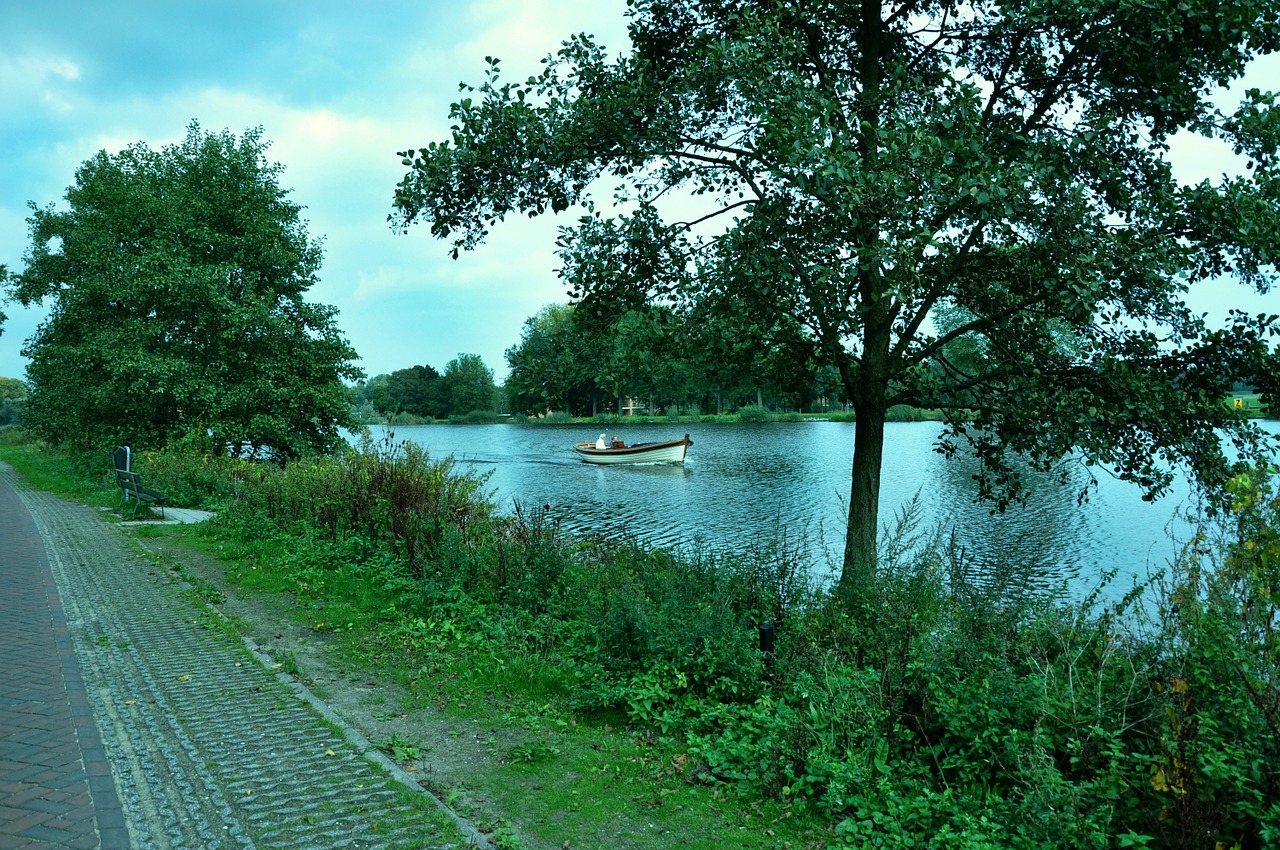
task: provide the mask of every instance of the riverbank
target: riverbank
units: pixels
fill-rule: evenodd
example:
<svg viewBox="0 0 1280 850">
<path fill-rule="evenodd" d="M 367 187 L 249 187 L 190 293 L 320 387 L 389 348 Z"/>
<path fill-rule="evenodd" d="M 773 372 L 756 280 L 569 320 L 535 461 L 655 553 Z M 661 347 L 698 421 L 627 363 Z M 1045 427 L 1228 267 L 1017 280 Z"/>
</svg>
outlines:
<svg viewBox="0 0 1280 850">
<path fill-rule="evenodd" d="M 685 414 L 661 415 L 602 413 L 587 417 L 554 412 L 541 416 L 478 411 L 444 420 L 433 420 L 405 413 L 383 416 L 366 417 L 359 422 L 363 425 L 494 424 L 498 423 L 537 424 L 592 424 L 603 425 L 826 421 L 847 422 L 856 421 L 852 408 L 833 409 L 819 412 L 774 411 L 764 407 L 750 405 L 730 413 L 689 415 Z M 1249 418 L 1275 420 L 1276 416 L 1264 406 L 1259 393 L 1235 393 L 1222 402 L 1241 411 Z M 887 411 L 886 422 L 947 421 L 946 413 L 942 410 L 896 405 Z"/>
<path fill-rule="evenodd" d="M 1236 480 L 1239 538 L 1190 557 L 1150 589 L 1146 614 L 1128 598 L 1113 605 L 1069 605 L 970 580 L 956 554 L 929 550 L 905 560 L 886 549 L 879 578 L 855 606 L 844 607 L 804 582 L 780 551 L 736 558 L 680 557 L 607 539 L 564 538 L 538 510 L 499 518 L 478 498 L 479 483 L 413 449 L 369 446 L 343 458 L 318 458 L 281 469 L 174 455 L 137 454 L 136 463 L 156 485 L 221 501 L 218 520 L 197 527 L 134 532 L 163 549 L 212 596 L 265 607 L 244 622 L 274 623 L 279 664 L 365 705 L 368 721 L 409 723 L 375 728 L 387 749 L 424 773 L 439 750 L 442 796 L 474 804 L 507 846 L 888 846 L 1021 847 L 1201 846 L 1205 838 L 1249 846 L 1280 829 L 1280 737 L 1267 708 L 1280 680 L 1280 658 L 1261 630 L 1276 612 L 1265 591 L 1275 559 L 1277 502 L 1262 482 Z M 473 755 L 459 762 L 445 740 Z"/>
<path fill-rule="evenodd" d="M 373 577 L 367 563 L 320 566 L 309 542 L 269 535 L 250 541 L 215 522 L 204 526 L 133 524 L 126 531 L 148 554 L 161 576 L 179 579 L 239 634 L 248 638 L 275 659 L 274 667 L 305 684 L 347 722 L 451 808 L 482 831 L 499 848 L 605 847 L 650 850 L 675 846 L 698 848 L 828 847 L 832 828 L 784 803 L 742 797 L 696 772 L 686 751 L 647 728 L 633 727 L 622 714 L 612 722 L 580 722 L 563 700 L 573 681 L 539 680 L 535 659 L 519 652 L 506 663 L 491 648 L 482 653 L 463 616 L 398 626 L 383 620 L 390 596 L 384 587 L 365 592 L 358 586 Z M 94 483 L 83 462 L 49 453 L 45 447 L 11 440 L 0 453 L 43 486 L 105 509 L 119 501 L 113 492 Z M 171 479 L 175 493 L 190 489 Z"/>
<path fill-rule="evenodd" d="M 794 411 L 780 412 L 752 405 L 744 407 L 732 413 L 687 415 L 683 414 L 661 415 L 602 413 L 587 417 L 554 412 L 539 416 L 478 411 L 446 420 L 435 420 L 404 413 L 387 416 L 366 417 L 359 423 L 368 426 L 382 425 L 491 424 L 602 425 L 669 425 L 711 423 L 735 424 L 742 423 L 819 421 L 854 422 L 855 416 L 851 409 L 834 409 L 829 411 L 804 413 Z M 933 409 L 920 409 L 900 405 L 889 409 L 886 421 L 897 422 L 945 421 L 944 411 Z"/>
</svg>

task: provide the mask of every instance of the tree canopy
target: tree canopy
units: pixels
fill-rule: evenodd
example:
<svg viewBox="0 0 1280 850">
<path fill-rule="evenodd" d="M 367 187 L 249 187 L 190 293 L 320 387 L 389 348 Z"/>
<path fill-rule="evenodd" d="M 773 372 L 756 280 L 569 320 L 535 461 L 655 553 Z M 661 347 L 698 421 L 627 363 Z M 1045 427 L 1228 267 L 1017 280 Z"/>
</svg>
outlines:
<svg viewBox="0 0 1280 850">
<path fill-rule="evenodd" d="M 50 302 L 50 314 L 25 345 L 31 394 L 23 413 L 26 424 L 53 439 L 104 447 L 120 441 L 153 448 L 188 435 L 206 437 L 238 454 L 289 457 L 328 450 L 340 441 L 338 427 L 352 424 L 342 380 L 360 378 L 353 351 L 335 326 L 336 308 L 304 301 L 304 294 L 315 283 L 322 256 L 319 243 L 310 239 L 298 207 L 278 183 L 283 167 L 266 162 L 261 130 L 206 134 L 193 122 L 182 142 L 156 151 L 139 142 L 115 154 L 99 152 L 78 168 L 63 209 L 31 207 L 29 246 L 23 271 L 10 277 L 9 294 L 24 305 Z"/>
<path fill-rule="evenodd" d="M 513 410 L 527 415 L 559 411 L 569 414 L 593 415 L 616 404 L 620 411 L 627 399 L 640 400 L 653 414 L 662 410 L 721 410 L 745 403 L 771 402 L 795 410 L 826 394 L 816 381 L 809 361 L 797 362 L 786 357 L 794 351 L 761 342 L 774 339 L 753 326 L 748 330 L 725 314 L 708 310 L 676 311 L 662 305 L 646 305 L 600 321 L 571 304 L 549 304 L 525 322 L 520 342 L 505 352 L 511 370 L 504 386 Z"/>
<path fill-rule="evenodd" d="M 1280 8 L 1268 0 L 1075 0 L 1061 3 L 903 0 L 726 2 L 722 0 L 637 0 L 629 4 L 631 51 L 612 59 L 590 35 L 573 36 L 527 81 L 505 81 L 492 57 L 485 80 L 454 104 L 452 137 L 402 154 L 407 171 L 396 192 L 392 223 L 403 229 L 421 221 L 458 251 L 475 248 L 506 214 L 587 209 L 559 238 L 570 294 L 598 310 L 623 310 L 653 299 L 688 310 L 731 303 L 739 327 L 798 328 L 778 342 L 836 373 L 857 417 L 841 595 L 848 597 L 874 575 L 885 414 L 894 403 L 951 410 L 943 452 L 970 446 L 982 462 L 983 492 L 1003 503 L 1018 492 L 1009 453 L 1021 453 L 1046 470 L 1074 451 L 1159 495 L 1170 483 L 1170 464 L 1186 464 L 1202 482 L 1221 481 L 1226 463 L 1220 433 L 1248 453 L 1261 437 L 1222 401 L 1236 379 L 1275 389 L 1277 317 L 1234 314 L 1230 328 L 1212 329 L 1184 303 L 1188 286 L 1226 276 L 1265 291 L 1274 281 L 1280 248 L 1280 130 L 1273 93 L 1249 91 L 1236 111 L 1221 111 L 1209 98 L 1213 89 L 1240 77 L 1250 59 L 1280 48 Z M 1248 161 L 1241 174 L 1184 186 L 1172 176 L 1169 144 L 1180 130 L 1221 140 Z M 608 212 L 596 205 L 616 185 Z"/>
<path fill-rule="evenodd" d="M 448 394 L 441 375 L 430 365 L 416 365 L 405 369 L 397 370 L 389 375 L 386 381 L 385 398 L 380 400 L 386 411 L 393 414 L 403 412 L 422 417 L 436 419 L 448 416 Z"/>
<path fill-rule="evenodd" d="M 475 412 L 494 412 L 497 408 L 498 395 L 493 371 L 485 365 L 479 354 L 460 354 L 447 364 L 442 378 L 444 394 L 447 399 L 448 410 L 459 416 Z"/>
</svg>

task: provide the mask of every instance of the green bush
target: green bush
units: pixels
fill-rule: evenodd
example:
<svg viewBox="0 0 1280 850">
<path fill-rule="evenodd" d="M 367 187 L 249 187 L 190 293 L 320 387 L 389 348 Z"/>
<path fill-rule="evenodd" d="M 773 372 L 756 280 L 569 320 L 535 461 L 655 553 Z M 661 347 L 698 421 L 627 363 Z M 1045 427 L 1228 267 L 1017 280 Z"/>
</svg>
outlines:
<svg viewBox="0 0 1280 850">
<path fill-rule="evenodd" d="M 206 436 L 196 434 L 173 442 L 163 449 L 135 451 L 132 456 L 133 469 L 142 474 L 149 485 L 165 493 L 173 505 L 220 511 L 241 495 L 244 481 L 256 475 L 257 463 L 216 453 Z"/>
<path fill-rule="evenodd" d="M 463 414 L 454 414 L 449 417 L 450 424 L 492 424 L 498 422 L 499 418 L 497 412 L 492 410 L 473 410 Z"/>
<path fill-rule="evenodd" d="M 737 421 L 752 423 L 768 422 L 773 421 L 776 417 L 768 408 L 756 405 L 748 405 L 739 408 L 736 415 Z"/>
<path fill-rule="evenodd" d="M 409 441 L 395 445 L 392 433 L 376 445 L 366 434 L 359 447 L 342 456 L 306 459 L 280 467 L 259 466 L 246 482 L 240 503 L 241 509 L 261 511 L 275 520 L 282 530 L 299 523 L 314 526 L 335 540 L 355 534 L 388 548 L 404 560 L 412 573 L 421 577 L 440 548 L 447 528 L 456 528 L 465 540 L 484 534 L 492 519 L 492 507 L 483 490 L 484 478 L 454 471 L 452 459 L 432 462 L 426 449 Z"/>
</svg>

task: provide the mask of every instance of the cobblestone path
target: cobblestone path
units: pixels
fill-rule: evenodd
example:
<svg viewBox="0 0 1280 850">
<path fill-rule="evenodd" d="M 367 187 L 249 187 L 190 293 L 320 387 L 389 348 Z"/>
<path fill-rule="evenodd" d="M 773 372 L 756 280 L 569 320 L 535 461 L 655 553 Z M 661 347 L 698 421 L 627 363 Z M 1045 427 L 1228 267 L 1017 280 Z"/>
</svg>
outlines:
<svg viewBox="0 0 1280 850">
<path fill-rule="evenodd" d="M 442 809 L 433 798 L 400 782 L 360 752 L 360 747 L 250 654 L 236 635 L 95 510 L 28 488 L 9 467 L 0 465 L 1 544 L 31 542 L 21 523 L 30 522 L 45 550 L 6 557 L 0 580 L 25 587 L 28 599 L 46 599 L 45 610 L 30 610 L 25 621 L 5 617 L 4 669 L 19 672 L 0 681 L 0 848 L 34 846 L 172 848 L 462 848 L 477 835 Z M 25 715 L 29 739 L 43 739 L 60 753 L 44 778 L 12 758 L 31 751 L 16 740 L 10 747 L 8 729 Z M 40 695 L 30 688 L 31 670 L 59 670 L 66 692 Z M 45 556 L 54 587 L 42 585 L 36 556 Z M 88 834 L 83 827 L 86 811 L 97 811 L 97 826 Z M 39 831 L 50 820 L 64 832 Z M 31 716 L 53 715 L 40 721 L 32 732 Z M 60 618 L 65 622 L 59 663 Z M 79 716 L 73 695 L 81 692 Z"/>
</svg>

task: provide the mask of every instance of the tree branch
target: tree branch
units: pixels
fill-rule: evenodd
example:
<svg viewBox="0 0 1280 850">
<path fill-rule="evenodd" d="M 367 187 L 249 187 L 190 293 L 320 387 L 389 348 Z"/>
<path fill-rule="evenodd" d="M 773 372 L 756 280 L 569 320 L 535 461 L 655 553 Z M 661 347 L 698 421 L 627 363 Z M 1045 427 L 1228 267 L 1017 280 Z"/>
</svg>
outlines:
<svg viewBox="0 0 1280 850">
<path fill-rule="evenodd" d="M 672 227 L 683 227 L 687 230 L 697 225 L 721 215 L 734 209 L 760 202 L 758 198 L 749 198 L 716 210 L 690 222 L 674 222 Z"/>
</svg>

